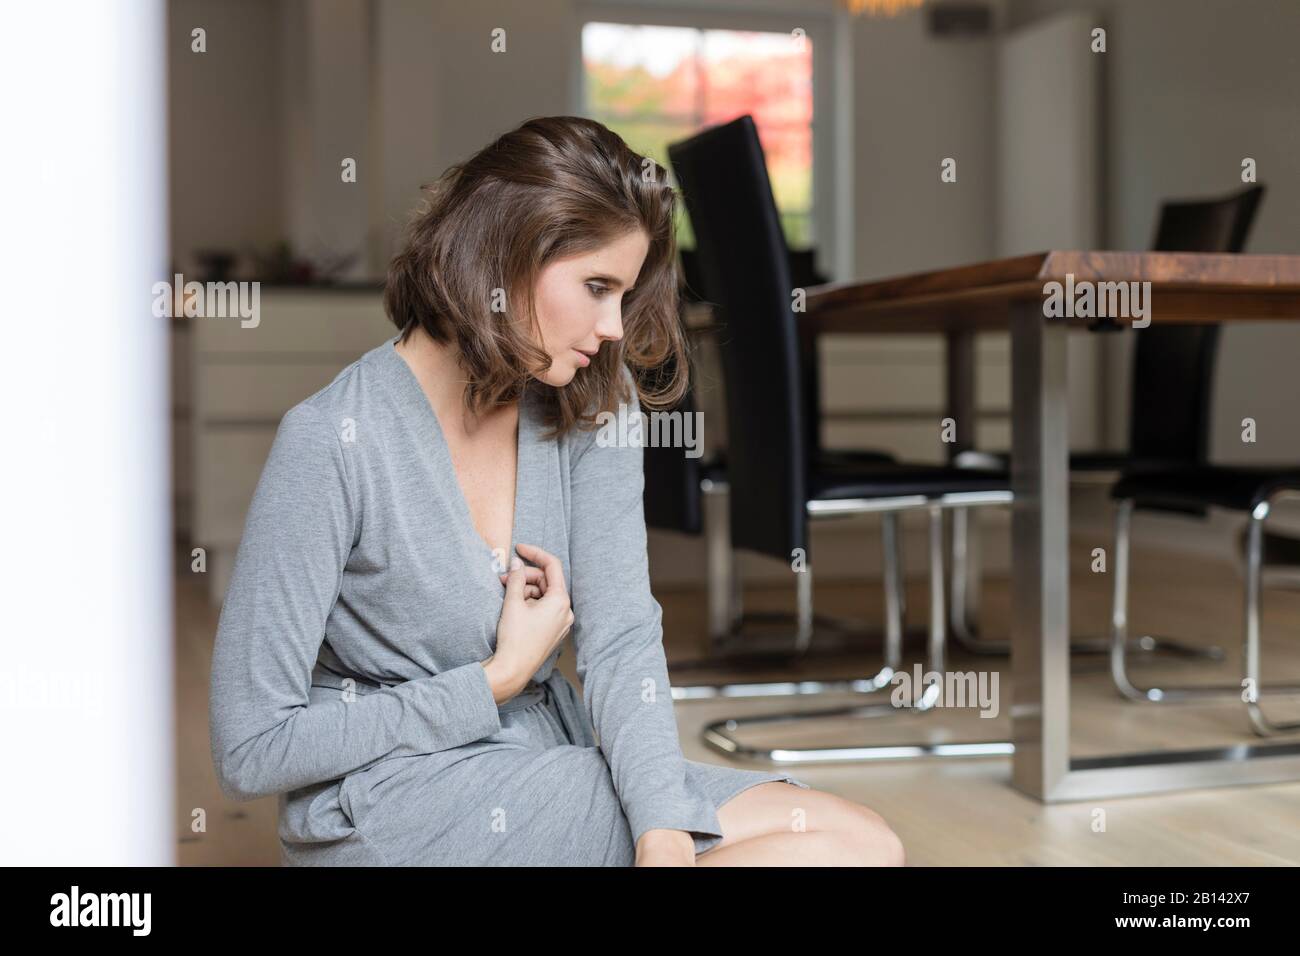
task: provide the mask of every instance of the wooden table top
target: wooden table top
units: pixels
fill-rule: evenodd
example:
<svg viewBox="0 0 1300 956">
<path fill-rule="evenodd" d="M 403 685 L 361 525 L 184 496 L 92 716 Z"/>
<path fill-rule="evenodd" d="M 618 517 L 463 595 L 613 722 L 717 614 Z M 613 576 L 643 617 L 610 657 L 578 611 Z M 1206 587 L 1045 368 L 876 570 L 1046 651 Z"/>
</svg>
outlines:
<svg viewBox="0 0 1300 956">
<path fill-rule="evenodd" d="M 1045 299 L 1045 287 L 1048 282 L 1079 283 L 1151 282 L 1149 318 L 1153 322 L 1208 322 L 1300 319 L 1300 255 L 1263 255 L 1096 251 L 1050 251 L 873 281 L 825 284 L 807 289 L 807 311 L 798 318 L 803 328 L 821 333 L 853 332 L 934 332 L 1006 329 L 1013 304 Z M 1095 320 L 1070 317 L 1062 320 L 1081 326 L 1092 325 Z"/>
</svg>

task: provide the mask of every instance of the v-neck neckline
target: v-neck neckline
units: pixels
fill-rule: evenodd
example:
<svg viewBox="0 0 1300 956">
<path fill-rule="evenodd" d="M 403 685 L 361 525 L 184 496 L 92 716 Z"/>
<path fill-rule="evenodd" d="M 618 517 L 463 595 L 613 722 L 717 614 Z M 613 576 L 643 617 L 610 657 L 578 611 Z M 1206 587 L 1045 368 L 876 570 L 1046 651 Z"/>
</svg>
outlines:
<svg viewBox="0 0 1300 956">
<path fill-rule="evenodd" d="M 462 531 L 491 559 L 494 572 L 498 568 L 497 553 L 482 536 L 475 525 L 471 511 L 452 458 L 450 446 L 438 417 L 415 373 L 395 347 L 400 339 L 398 334 L 381 347 L 386 364 L 392 369 L 399 388 L 405 396 L 407 403 L 435 436 L 433 447 L 448 476 L 451 496 L 455 499 L 455 510 L 462 525 Z M 525 387 L 518 402 L 518 415 L 514 498 L 509 547 L 501 573 L 508 569 L 526 519 L 524 478 L 528 453 L 533 444 L 530 427 L 529 389 Z"/>
</svg>

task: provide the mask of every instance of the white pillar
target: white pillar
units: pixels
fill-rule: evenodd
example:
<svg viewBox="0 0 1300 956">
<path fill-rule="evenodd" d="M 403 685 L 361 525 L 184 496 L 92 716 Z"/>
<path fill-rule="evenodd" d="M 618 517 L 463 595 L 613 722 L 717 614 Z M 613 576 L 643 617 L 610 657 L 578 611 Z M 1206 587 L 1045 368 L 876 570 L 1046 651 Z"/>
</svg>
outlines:
<svg viewBox="0 0 1300 956">
<path fill-rule="evenodd" d="M 160 0 L 88 0 L 81 3 L 11 4 L 0 37 L 0 125 L 5 134 L 0 268 L 5 292 L 4 367 L 0 380 L 3 427 L 0 493 L 4 524 L 0 568 L 0 819 L 5 821 L 0 861 L 7 864 L 171 865 L 180 825 L 174 803 L 174 740 L 166 327 L 151 311 L 151 284 L 168 278 L 165 74 L 167 58 L 192 54 L 165 46 L 165 10 Z"/>
</svg>

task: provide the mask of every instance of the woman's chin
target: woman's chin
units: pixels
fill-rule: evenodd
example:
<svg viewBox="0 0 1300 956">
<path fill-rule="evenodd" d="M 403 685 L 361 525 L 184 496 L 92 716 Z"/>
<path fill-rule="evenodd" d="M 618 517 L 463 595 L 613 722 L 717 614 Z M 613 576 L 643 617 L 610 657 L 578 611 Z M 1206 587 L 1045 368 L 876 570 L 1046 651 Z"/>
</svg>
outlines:
<svg viewBox="0 0 1300 956">
<path fill-rule="evenodd" d="M 545 384 L 558 388 L 569 384 L 576 375 L 577 368 L 556 362 L 553 366 L 539 377 Z"/>
</svg>

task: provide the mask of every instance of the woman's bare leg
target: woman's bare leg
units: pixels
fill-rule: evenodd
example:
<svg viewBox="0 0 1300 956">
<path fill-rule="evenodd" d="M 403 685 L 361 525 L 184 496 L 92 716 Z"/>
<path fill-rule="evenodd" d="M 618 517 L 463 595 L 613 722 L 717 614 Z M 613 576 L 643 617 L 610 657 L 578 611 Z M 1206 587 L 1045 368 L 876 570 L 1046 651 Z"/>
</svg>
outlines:
<svg viewBox="0 0 1300 956">
<path fill-rule="evenodd" d="M 769 782 L 744 790 L 717 811 L 724 839 L 695 858 L 698 866 L 795 865 L 856 866 L 904 865 L 904 851 L 900 840 L 877 813 L 861 805 L 825 792 L 800 788 L 784 782 Z"/>
<path fill-rule="evenodd" d="M 810 831 L 799 833 L 774 833 L 716 847 L 698 856 L 696 866 L 854 866 L 893 865 L 884 855 L 878 854 L 874 861 L 864 854 L 861 848 L 844 840 L 843 835 L 834 831 Z"/>
</svg>

